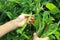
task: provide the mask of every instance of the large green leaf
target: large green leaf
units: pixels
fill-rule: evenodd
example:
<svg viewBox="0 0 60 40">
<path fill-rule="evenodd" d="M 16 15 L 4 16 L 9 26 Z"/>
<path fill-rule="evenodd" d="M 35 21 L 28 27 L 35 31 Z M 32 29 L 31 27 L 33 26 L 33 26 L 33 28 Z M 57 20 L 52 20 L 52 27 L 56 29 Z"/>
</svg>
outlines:
<svg viewBox="0 0 60 40">
<path fill-rule="evenodd" d="M 41 37 L 46 37 L 52 34 L 58 29 L 58 25 L 56 23 L 54 24 L 50 24 L 46 29 L 46 30 Z"/>
<path fill-rule="evenodd" d="M 43 16 L 43 18 L 44 22 L 48 23 L 52 23 L 52 19 L 53 21 L 54 19 L 51 15 L 50 17 L 50 12 L 48 11 L 44 11 Z"/>
<path fill-rule="evenodd" d="M 52 3 L 47 3 L 46 6 L 51 12 L 53 14 L 59 13 L 59 9 Z"/>
</svg>

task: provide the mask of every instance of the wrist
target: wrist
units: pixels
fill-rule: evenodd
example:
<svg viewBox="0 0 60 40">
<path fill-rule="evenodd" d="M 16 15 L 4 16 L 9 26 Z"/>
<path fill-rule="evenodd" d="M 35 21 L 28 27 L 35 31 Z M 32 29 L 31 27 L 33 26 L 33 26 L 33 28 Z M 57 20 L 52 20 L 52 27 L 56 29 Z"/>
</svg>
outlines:
<svg viewBox="0 0 60 40">
<path fill-rule="evenodd" d="M 20 27 L 21 27 L 21 23 L 19 26 L 20 20 L 18 19 L 14 19 L 14 23 L 15 23 L 17 28 Z"/>
<path fill-rule="evenodd" d="M 19 23 L 15 20 L 17 19 L 15 19 L 11 21 L 13 22 L 10 23 L 12 23 L 14 28 L 17 28 L 19 26 L 17 24 Z"/>
</svg>

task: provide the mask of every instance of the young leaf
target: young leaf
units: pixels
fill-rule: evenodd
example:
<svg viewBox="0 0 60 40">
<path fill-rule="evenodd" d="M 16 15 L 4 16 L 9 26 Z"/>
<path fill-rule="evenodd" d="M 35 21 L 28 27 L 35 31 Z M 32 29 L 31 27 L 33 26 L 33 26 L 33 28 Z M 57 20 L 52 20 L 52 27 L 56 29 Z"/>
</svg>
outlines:
<svg viewBox="0 0 60 40">
<path fill-rule="evenodd" d="M 51 3 L 47 3 L 46 6 L 51 12 L 53 14 L 59 13 L 59 9 L 53 4 Z"/>
<path fill-rule="evenodd" d="M 36 4 L 35 12 L 37 15 L 40 11 L 40 1 L 39 0 L 35 0 Z"/>
<path fill-rule="evenodd" d="M 43 18 L 45 22 L 46 20 L 47 22 L 48 16 L 50 13 L 49 11 L 45 11 L 43 14 Z"/>
</svg>

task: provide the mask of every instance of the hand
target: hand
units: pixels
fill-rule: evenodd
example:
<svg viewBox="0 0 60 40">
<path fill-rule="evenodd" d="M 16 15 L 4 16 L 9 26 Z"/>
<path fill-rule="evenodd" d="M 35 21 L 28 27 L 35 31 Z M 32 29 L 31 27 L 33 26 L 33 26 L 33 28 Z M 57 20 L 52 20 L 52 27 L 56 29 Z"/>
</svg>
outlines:
<svg viewBox="0 0 60 40">
<path fill-rule="evenodd" d="M 33 15 L 29 21 L 27 21 L 27 18 L 31 15 L 27 14 L 21 14 L 20 16 L 16 18 L 16 20 L 18 27 L 22 27 L 25 23 L 30 23 L 28 22 L 34 23 L 34 17 Z"/>
<path fill-rule="evenodd" d="M 48 37 L 44 38 L 39 38 L 36 34 L 35 32 L 34 35 L 34 40 L 49 40 L 49 38 Z"/>
</svg>

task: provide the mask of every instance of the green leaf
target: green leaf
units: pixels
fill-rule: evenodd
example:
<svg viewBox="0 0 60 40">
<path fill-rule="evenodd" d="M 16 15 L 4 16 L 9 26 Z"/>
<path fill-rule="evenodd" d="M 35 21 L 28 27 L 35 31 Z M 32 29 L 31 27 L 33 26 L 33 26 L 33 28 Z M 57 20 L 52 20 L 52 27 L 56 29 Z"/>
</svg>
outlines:
<svg viewBox="0 0 60 40">
<path fill-rule="evenodd" d="M 50 12 L 48 11 L 44 11 L 43 16 L 43 18 L 44 22 L 48 23 L 52 23 L 54 21 L 51 21 L 55 19 L 51 16 L 50 17 Z"/>
<path fill-rule="evenodd" d="M 51 16 L 49 16 L 50 20 L 56 20 Z"/>
<path fill-rule="evenodd" d="M 37 15 L 40 11 L 40 7 L 41 9 L 40 5 L 40 1 L 39 0 L 35 0 L 36 4 L 35 12 Z"/>
<path fill-rule="evenodd" d="M 39 27 L 39 24 L 41 20 L 41 16 L 42 15 L 38 14 L 33 15 L 36 17 L 34 17 L 35 19 L 34 26 L 37 27 Z"/>
<path fill-rule="evenodd" d="M 46 6 L 51 12 L 53 14 L 59 13 L 59 9 L 53 4 L 51 3 L 47 3 Z"/>
<path fill-rule="evenodd" d="M 47 21 L 48 17 L 48 15 L 51 13 L 48 11 L 44 11 L 43 16 L 43 20 L 46 21 Z"/>
<path fill-rule="evenodd" d="M 46 20 L 46 23 L 53 23 L 53 20 L 55 20 L 52 16 L 48 16 L 50 17 Z"/>
<path fill-rule="evenodd" d="M 37 28 L 38 26 L 37 30 L 38 29 L 36 33 L 37 33 L 38 36 L 42 36 L 41 35 L 45 26 L 44 19 L 45 18 L 42 18 L 40 14 L 40 17 L 38 13 L 38 20 L 39 18 L 38 23 L 38 24 Z"/>
<path fill-rule="evenodd" d="M 60 32 L 58 31 L 57 30 L 54 34 L 58 40 L 60 40 L 60 36 L 59 38 L 60 35 Z"/>
<path fill-rule="evenodd" d="M 46 30 L 41 37 L 46 37 L 52 34 L 58 29 L 58 25 L 56 23 L 54 24 L 50 24 L 47 28 Z"/>
<path fill-rule="evenodd" d="M 10 12 L 6 12 L 7 16 L 11 19 L 13 19 L 13 14 Z"/>
</svg>

